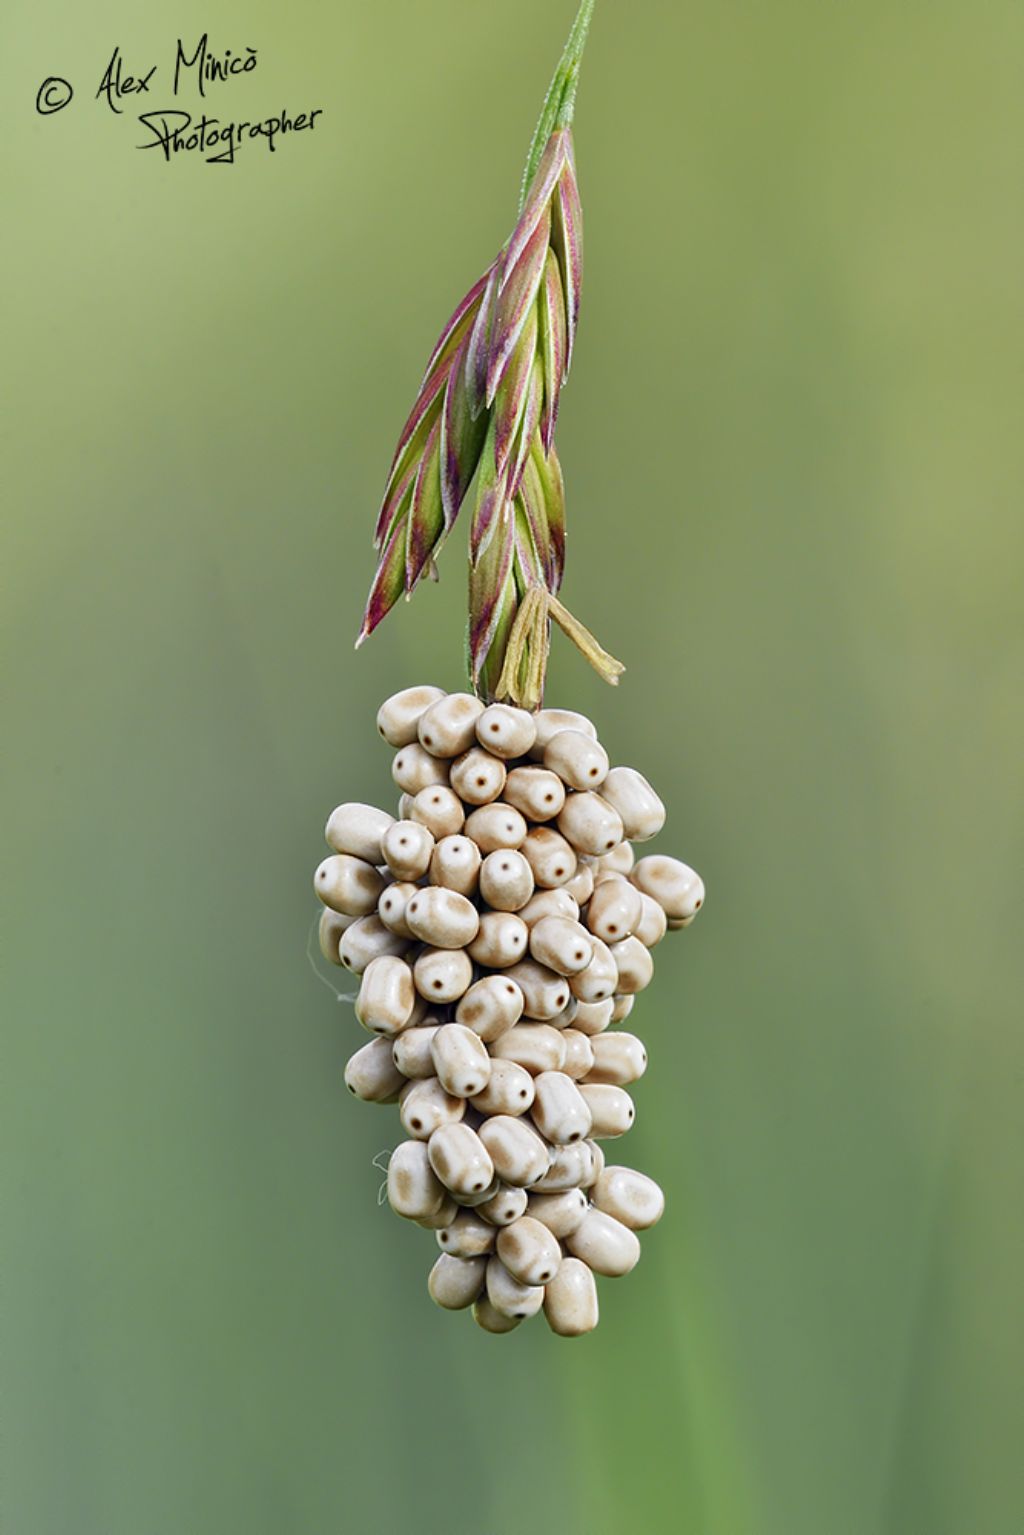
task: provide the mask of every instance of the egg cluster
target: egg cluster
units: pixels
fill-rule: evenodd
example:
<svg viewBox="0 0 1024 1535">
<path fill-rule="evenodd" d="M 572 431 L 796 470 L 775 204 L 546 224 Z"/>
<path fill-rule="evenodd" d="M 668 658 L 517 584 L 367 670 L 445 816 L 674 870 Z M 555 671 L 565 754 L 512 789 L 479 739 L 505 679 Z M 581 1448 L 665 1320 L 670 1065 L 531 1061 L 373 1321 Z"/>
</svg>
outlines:
<svg viewBox="0 0 1024 1535">
<path fill-rule="evenodd" d="M 434 1231 L 442 1252 L 428 1276 L 429 1294 L 444 1309 L 465 1309 L 489 1332 L 508 1332 L 542 1308 L 554 1332 L 571 1337 L 592 1330 L 599 1318 L 595 1276 L 629 1273 L 641 1255 L 637 1233 L 659 1220 L 665 1202 L 656 1182 L 636 1171 L 606 1164 L 600 1142 L 625 1134 L 636 1116 L 628 1087 L 646 1071 L 647 1053 L 638 1037 L 620 1028 L 654 973 L 651 951 L 668 931 L 691 924 L 704 899 L 703 883 L 689 867 L 662 854 L 635 860 L 632 845 L 658 834 L 666 810 L 644 777 L 631 767 L 611 767 L 591 722 L 576 712 L 547 708 L 535 713 L 425 686 L 405 690 L 384 702 L 376 718 L 380 734 L 396 752 L 391 771 L 401 794 L 398 817 L 364 804 L 343 803 L 327 821 L 326 839 L 333 852 L 317 867 L 313 885 L 323 904 L 319 945 L 326 958 L 361 977 L 355 1013 L 372 1038 L 349 1059 L 344 1078 L 353 1095 L 372 1103 L 397 1103 L 405 1135 L 388 1165 L 388 1198 L 396 1213 Z"/>
</svg>

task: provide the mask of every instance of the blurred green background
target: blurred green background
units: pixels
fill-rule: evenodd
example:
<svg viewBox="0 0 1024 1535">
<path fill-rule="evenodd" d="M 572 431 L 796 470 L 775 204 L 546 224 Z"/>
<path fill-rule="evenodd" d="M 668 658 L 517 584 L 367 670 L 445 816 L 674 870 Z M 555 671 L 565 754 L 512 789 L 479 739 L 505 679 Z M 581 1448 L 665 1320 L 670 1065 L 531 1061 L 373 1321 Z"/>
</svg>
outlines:
<svg viewBox="0 0 1024 1535">
<path fill-rule="evenodd" d="M 576 119 L 588 245 L 582 333 L 558 436 L 571 499 L 567 601 L 630 669 L 613 693 L 559 642 L 548 700 L 592 712 L 613 755 L 648 772 L 671 808 L 661 847 L 701 869 L 710 895 L 699 923 L 659 949 L 656 982 L 634 1017 L 652 1052 L 635 1131 L 615 1155 L 665 1184 L 671 1208 L 630 1279 L 602 1283 L 599 1333 L 567 1344 L 537 1323 L 501 1340 L 434 1310 L 423 1287 L 433 1239 L 378 1208 L 374 1154 L 398 1141 L 397 1116 L 349 1100 L 341 1067 L 362 1034 L 305 961 L 323 819 L 337 801 L 393 793 L 372 717 L 382 696 L 416 681 L 461 685 L 463 539 L 442 557 L 442 583 L 399 610 L 357 659 L 351 648 L 371 570 L 369 534 L 391 449 L 441 322 L 510 230 L 526 146 L 571 14 L 549 0 L 151 6 L 16 2 L 4 45 L 4 554 L 6 949 L 4 1535 L 318 1535 L 323 1531 L 740 1535 L 1020 1535 L 1024 1522 L 1022 1455 L 1021 659 L 1021 7 L 1010 3 L 598 4 Z M 208 30 L 214 49 L 257 47 L 260 64 L 209 103 L 227 117 L 324 108 L 313 134 L 243 150 L 233 168 L 139 153 L 134 111 L 165 105 L 175 42 Z M 115 43 L 133 75 L 159 64 L 150 95 L 117 119 L 94 94 Z M 75 101 L 51 118 L 34 113 L 36 86 L 50 73 L 73 81 Z"/>
</svg>

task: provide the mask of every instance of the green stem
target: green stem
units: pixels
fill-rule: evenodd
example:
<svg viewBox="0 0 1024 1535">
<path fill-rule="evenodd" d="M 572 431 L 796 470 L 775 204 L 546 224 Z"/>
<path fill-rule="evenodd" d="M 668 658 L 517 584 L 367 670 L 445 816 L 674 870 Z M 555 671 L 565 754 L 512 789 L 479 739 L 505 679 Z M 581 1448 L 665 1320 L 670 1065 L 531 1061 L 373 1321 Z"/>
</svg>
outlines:
<svg viewBox="0 0 1024 1535">
<path fill-rule="evenodd" d="M 547 141 L 554 130 L 570 126 L 573 118 L 580 66 L 594 7 L 595 0 L 582 0 L 560 60 L 550 85 L 532 140 L 524 173 L 519 206 L 521 211 Z"/>
</svg>

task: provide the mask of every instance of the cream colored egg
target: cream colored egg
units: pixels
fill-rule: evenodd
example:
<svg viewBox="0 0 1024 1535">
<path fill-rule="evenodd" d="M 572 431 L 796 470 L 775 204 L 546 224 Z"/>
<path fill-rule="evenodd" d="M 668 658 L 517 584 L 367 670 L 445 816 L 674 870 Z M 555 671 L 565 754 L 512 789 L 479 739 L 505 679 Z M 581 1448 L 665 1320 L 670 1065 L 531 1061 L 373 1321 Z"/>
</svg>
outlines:
<svg viewBox="0 0 1024 1535">
<path fill-rule="evenodd" d="M 553 888 L 566 884 L 577 872 L 577 858 L 574 849 L 560 832 L 550 827 L 533 827 L 525 837 L 521 850 L 531 868 L 535 884 L 541 888 Z"/>
<path fill-rule="evenodd" d="M 522 1014 L 524 1003 L 522 991 L 516 983 L 504 975 L 491 975 L 482 978 L 470 986 L 459 1002 L 456 1011 L 456 1021 L 471 1030 L 485 1043 L 493 1042 L 517 1023 Z"/>
<path fill-rule="evenodd" d="M 634 1232 L 613 1217 L 598 1209 L 591 1207 L 579 1227 L 566 1238 L 566 1244 L 571 1254 L 586 1264 L 592 1271 L 607 1277 L 620 1277 L 631 1271 L 640 1258 L 640 1243 Z"/>
<path fill-rule="evenodd" d="M 550 1163 L 547 1171 L 532 1188 L 531 1192 L 559 1192 L 588 1187 L 593 1184 L 599 1174 L 595 1162 L 592 1143 L 588 1140 L 553 1148 Z"/>
<path fill-rule="evenodd" d="M 647 987 L 653 978 L 654 966 L 653 959 L 649 951 L 637 937 L 632 936 L 609 946 L 616 966 L 618 978 L 615 989 L 617 995 L 634 995 Z"/>
<path fill-rule="evenodd" d="M 592 962 L 594 949 L 592 939 L 585 928 L 578 922 L 566 917 L 551 915 L 540 919 L 530 928 L 530 953 L 534 960 L 563 977 L 567 977 L 578 973 Z"/>
<path fill-rule="evenodd" d="M 476 735 L 479 742 L 487 751 L 503 759 L 507 760 L 526 755 L 534 744 L 536 737 L 536 725 L 533 716 L 525 710 L 503 704 L 493 704 L 486 707 L 476 721 Z"/>
<path fill-rule="evenodd" d="M 477 1095 L 487 1087 L 491 1072 L 491 1061 L 486 1046 L 473 1030 L 459 1023 L 449 1023 L 439 1027 L 432 1041 L 432 1054 L 438 1078 L 447 1092 L 463 1100 Z"/>
<path fill-rule="evenodd" d="M 463 1209 L 448 1227 L 438 1230 L 436 1240 L 441 1250 L 454 1256 L 466 1259 L 488 1254 L 495 1249 L 497 1233 L 494 1227 L 471 1210 Z"/>
<path fill-rule="evenodd" d="M 528 862 L 521 852 L 509 848 L 488 853 L 481 865 L 479 886 L 481 898 L 497 912 L 515 912 L 529 900 L 534 891 L 534 879 Z"/>
<path fill-rule="evenodd" d="M 493 1162 L 478 1134 L 463 1123 L 440 1126 L 431 1136 L 428 1144 L 430 1164 L 440 1180 L 457 1198 L 466 1195 L 485 1195 L 495 1177 Z"/>
<path fill-rule="evenodd" d="M 629 1094 L 621 1087 L 609 1084 L 592 1084 L 582 1083 L 578 1089 L 586 1101 L 592 1116 L 591 1137 L 596 1138 L 615 1138 L 624 1134 L 631 1128 L 635 1120 L 635 1107 Z"/>
<path fill-rule="evenodd" d="M 520 1319 L 507 1316 L 497 1311 L 485 1295 L 473 1304 L 472 1313 L 474 1320 L 481 1329 L 491 1334 L 504 1334 L 512 1331 L 523 1324 Z"/>
<path fill-rule="evenodd" d="M 447 785 L 433 785 L 419 791 L 414 797 L 409 814 L 410 820 L 426 827 L 436 841 L 458 834 L 463 828 L 465 817 L 463 805 L 457 794 Z"/>
<path fill-rule="evenodd" d="M 565 787 L 557 774 L 540 767 L 516 767 L 508 773 L 503 792 L 505 801 L 516 808 L 531 822 L 540 823 L 550 821 L 559 814 L 564 805 L 566 794 Z"/>
<path fill-rule="evenodd" d="M 540 710 L 535 717 L 535 742 L 528 755 L 536 759 L 542 758 L 549 740 L 558 732 L 569 729 L 582 732 L 596 741 L 597 732 L 592 722 L 580 713 L 566 709 L 549 708 Z"/>
<path fill-rule="evenodd" d="M 425 1080 L 435 1076 L 431 1045 L 439 1025 L 435 1023 L 424 1023 L 404 1029 L 393 1041 L 392 1052 L 394 1062 L 399 1071 L 407 1078 L 413 1080 Z"/>
<path fill-rule="evenodd" d="M 420 717 L 418 724 L 418 736 L 420 744 L 435 757 L 453 758 L 469 750 L 476 740 L 476 723 L 484 708 L 480 700 L 468 693 L 452 693 L 429 707 Z"/>
<path fill-rule="evenodd" d="M 641 892 L 621 875 L 608 874 L 595 889 L 587 908 L 586 925 L 593 934 L 610 946 L 630 936 L 641 919 L 643 909 Z"/>
<path fill-rule="evenodd" d="M 435 839 L 427 827 L 410 819 L 401 819 L 392 825 L 382 839 L 382 849 L 387 866 L 398 882 L 414 882 L 422 877 L 428 869 L 435 844 Z"/>
<path fill-rule="evenodd" d="M 641 1078 L 647 1069 L 648 1060 L 646 1048 L 641 1040 L 628 1032 L 616 1030 L 599 1035 L 591 1041 L 593 1064 L 586 1078 L 587 1083 L 606 1083 L 621 1086 L 627 1086 Z"/>
<path fill-rule="evenodd" d="M 610 851 L 622 840 L 623 830 L 621 819 L 613 807 L 598 794 L 587 791 L 569 795 L 557 821 L 559 831 L 577 852 L 596 856 Z"/>
<path fill-rule="evenodd" d="M 556 1276 L 545 1286 L 543 1308 L 545 1317 L 552 1331 L 559 1336 L 569 1337 L 582 1336 L 594 1330 L 599 1323 L 599 1308 L 596 1284 L 591 1269 L 579 1258 L 565 1257 Z"/>
<path fill-rule="evenodd" d="M 573 1027 L 568 1027 L 561 1031 L 566 1049 L 565 1057 L 562 1069 L 573 1081 L 579 1081 L 585 1078 L 593 1068 L 594 1058 L 593 1042 L 587 1034 Z"/>
<path fill-rule="evenodd" d="M 395 934 L 384 925 L 375 914 L 355 920 L 342 934 L 339 945 L 339 957 L 343 965 L 357 975 L 362 975 L 372 960 L 385 956 L 401 956 L 410 949 L 410 941 Z"/>
<path fill-rule="evenodd" d="M 382 863 L 381 839 L 393 821 L 392 815 L 373 806 L 357 802 L 350 802 L 338 806 L 329 817 L 325 831 L 325 839 L 335 852 L 354 856 L 373 865 Z"/>
<path fill-rule="evenodd" d="M 572 1024 L 575 1029 L 589 1036 L 597 1035 L 607 1029 L 613 1020 L 613 998 L 608 998 L 592 1003 L 578 1002 L 576 1014 Z"/>
<path fill-rule="evenodd" d="M 579 1227 L 588 1209 L 587 1195 L 579 1188 L 572 1188 L 558 1193 L 544 1194 L 530 1193 L 527 1202 L 527 1213 L 548 1227 L 556 1238 L 563 1240 Z"/>
<path fill-rule="evenodd" d="M 631 875 L 632 883 L 662 906 L 670 925 L 674 922 L 682 923 L 692 919 L 703 905 L 705 894 L 703 882 L 693 869 L 676 859 L 662 855 L 649 855 L 638 862 Z"/>
<path fill-rule="evenodd" d="M 546 1285 L 554 1278 L 563 1257 L 558 1241 L 546 1226 L 539 1221 L 527 1215 L 499 1231 L 496 1246 L 497 1255 L 514 1278 L 525 1285 Z"/>
<path fill-rule="evenodd" d="M 527 824 L 520 812 L 502 801 L 496 801 L 473 811 L 466 819 L 465 834 L 473 840 L 484 855 L 503 849 L 514 849 L 520 847 L 527 835 Z"/>
<path fill-rule="evenodd" d="M 472 942 L 479 930 L 479 912 L 468 898 L 444 887 L 429 886 L 417 890 L 408 901 L 405 910 L 405 922 L 411 934 L 423 942 L 438 948 L 461 949 Z"/>
<path fill-rule="evenodd" d="M 360 919 L 333 911 L 330 907 L 325 907 L 321 913 L 318 925 L 318 942 L 321 954 L 331 963 L 338 966 L 342 964 L 340 953 L 340 941 L 347 929 Z"/>
<path fill-rule="evenodd" d="M 595 877 L 593 869 L 582 861 L 578 860 L 576 873 L 562 888 L 565 892 L 572 896 L 578 907 L 582 908 L 587 905 L 591 898 L 594 890 Z"/>
<path fill-rule="evenodd" d="M 442 1308 L 452 1310 L 464 1309 L 470 1306 L 477 1300 L 484 1286 L 488 1260 L 482 1257 L 462 1259 L 443 1252 L 433 1266 L 428 1277 L 428 1290 L 435 1303 Z"/>
<path fill-rule="evenodd" d="M 412 1023 L 417 1003 L 412 971 L 405 960 L 394 956 L 381 956 L 371 961 L 362 974 L 360 988 L 355 1005 L 356 1016 L 366 1029 L 374 1033 L 392 1038 Z"/>
<path fill-rule="evenodd" d="M 424 789 L 432 786 L 448 784 L 448 764 L 434 757 L 416 742 L 402 748 L 395 756 L 392 762 L 392 776 L 397 787 L 407 794 L 414 796 Z"/>
<path fill-rule="evenodd" d="M 520 1023 L 496 1039 L 490 1047 L 492 1058 L 514 1061 L 532 1075 L 547 1070 L 560 1070 L 565 1058 L 565 1047 L 561 1032 L 546 1024 Z"/>
<path fill-rule="evenodd" d="M 594 936 L 593 945 L 593 956 L 589 965 L 577 974 L 569 978 L 569 988 L 578 1002 L 593 1003 L 605 1001 L 614 995 L 617 987 L 619 971 L 608 945 Z"/>
<path fill-rule="evenodd" d="M 417 894 L 418 886 L 411 882 L 395 882 L 385 887 L 378 901 L 378 915 L 386 927 L 397 936 L 409 940 L 412 936 L 405 919 L 405 913 L 409 900 Z"/>
<path fill-rule="evenodd" d="M 490 1078 L 486 1088 L 472 1099 L 472 1106 L 486 1115 L 499 1115 L 518 1116 L 525 1113 L 531 1106 L 535 1097 L 534 1078 L 524 1067 L 514 1061 L 492 1057 Z"/>
<path fill-rule="evenodd" d="M 628 840 L 624 840 L 609 852 L 599 856 L 597 860 L 597 868 L 602 872 L 611 872 L 628 875 L 634 866 L 635 856 L 632 846 Z"/>
<path fill-rule="evenodd" d="M 487 1261 L 485 1281 L 488 1298 L 495 1311 L 502 1315 L 521 1321 L 537 1314 L 543 1303 L 545 1292 L 544 1287 L 526 1285 L 513 1278 L 498 1256 L 494 1255 Z"/>
<path fill-rule="evenodd" d="M 323 860 L 314 874 L 314 889 L 319 899 L 334 911 L 353 917 L 360 917 L 374 913 L 385 882 L 374 866 L 361 859 L 344 854 L 334 854 Z"/>
<path fill-rule="evenodd" d="M 527 1187 L 537 1182 L 548 1169 L 550 1158 L 549 1148 L 533 1127 L 522 1118 L 504 1115 L 493 1115 L 485 1120 L 479 1130 L 479 1137 L 489 1153 L 496 1174 L 503 1183 L 518 1187 Z"/>
<path fill-rule="evenodd" d="M 387 1103 L 397 1101 L 400 1092 L 406 1084 L 406 1078 L 394 1062 L 390 1040 L 383 1038 L 374 1038 L 365 1044 L 350 1057 L 345 1069 L 344 1079 L 350 1093 L 366 1102 Z"/>
<path fill-rule="evenodd" d="M 436 1076 L 425 1079 L 411 1081 L 405 1085 L 400 1098 L 400 1120 L 407 1135 L 414 1139 L 427 1141 L 439 1126 L 461 1122 L 465 1112 L 465 1101 L 448 1093 Z"/>
<path fill-rule="evenodd" d="M 601 786 L 602 797 L 617 811 L 622 821 L 625 838 L 631 841 L 647 841 L 661 831 L 666 821 L 665 806 L 644 776 L 635 770 L 627 767 L 615 767 L 610 770 Z"/>
<path fill-rule="evenodd" d="M 570 983 L 565 977 L 532 959 L 521 961 L 505 970 L 504 975 L 519 986 L 524 998 L 524 1017 L 543 1022 L 556 1018 L 566 1007 L 570 999 Z"/>
<path fill-rule="evenodd" d="M 576 790 L 593 790 L 601 786 L 609 770 L 608 756 L 598 741 L 582 731 L 568 729 L 554 733 L 545 746 L 543 760 L 544 767 L 553 772 L 569 787 Z"/>
<path fill-rule="evenodd" d="M 593 1189 L 593 1201 L 596 1207 L 632 1230 L 648 1229 L 662 1218 L 665 1203 L 664 1194 L 656 1182 L 648 1176 L 623 1166 L 607 1167 L 601 1174 Z"/>
<path fill-rule="evenodd" d="M 478 885 L 481 856 L 479 849 L 471 839 L 462 834 L 446 835 L 438 841 L 432 853 L 429 868 L 429 878 L 434 885 L 454 890 L 458 893 L 468 897 L 474 894 Z"/>
<path fill-rule="evenodd" d="M 451 786 L 466 804 L 479 807 L 498 799 L 502 793 L 506 779 L 506 769 L 502 760 L 479 747 L 474 747 L 453 762 L 449 774 Z"/>
<path fill-rule="evenodd" d="M 663 938 L 667 930 L 667 918 L 660 904 L 644 892 L 639 892 L 641 903 L 641 916 L 634 928 L 634 935 L 649 949 L 655 947 Z"/>
<path fill-rule="evenodd" d="M 387 743 L 393 747 L 400 748 L 416 740 L 418 722 L 425 710 L 445 696 L 442 689 L 432 686 L 418 686 L 402 690 L 387 699 L 378 710 L 376 722 L 378 731 Z"/>
<path fill-rule="evenodd" d="M 387 1182 L 387 1193 L 392 1209 L 405 1218 L 415 1220 L 429 1216 L 439 1210 L 446 1198 L 445 1188 L 430 1165 L 427 1142 L 411 1140 L 401 1143 L 392 1153 L 388 1163 Z"/>
<path fill-rule="evenodd" d="M 560 1071 L 539 1073 L 535 1079 L 535 1101 L 529 1113 L 540 1134 L 554 1146 L 570 1144 L 583 1140 L 591 1131 L 592 1118 L 589 1106 L 576 1084 L 568 1075 Z"/>
<path fill-rule="evenodd" d="M 424 948 L 416 960 L 413 969 L 415 985 L 420 994 L 427 1002 L 437 1004 L 457 1001 L 468 990 L 473 978 L 472 963 L 464 949 Z"/>
<path fill-rule="evenodd" d="M 494 1226 L 502 1226 L 510 1224 L 526 1212 L 528 1195 L 524 1188 L 500 1184 L 498 1191 L 493 1197 L 477 1207 L 477 1213 Z"/>
<path fill-rule="evenodd" d="M 525 957 L 528 951 L 529 932 L 521 914 L 500 910 L 488 911 L 481 912 L 478 936 L 468 947 L 468 952 L 475 963 L 493 969 L 502 969 Z M 494 883 L 502 894 L 507 894 L 510 886 L 496 877 Z M 489 874 L 488 889 L 492 888 Z M 493 872 L 498 873 L 498 865 Z"/>
</svg>

